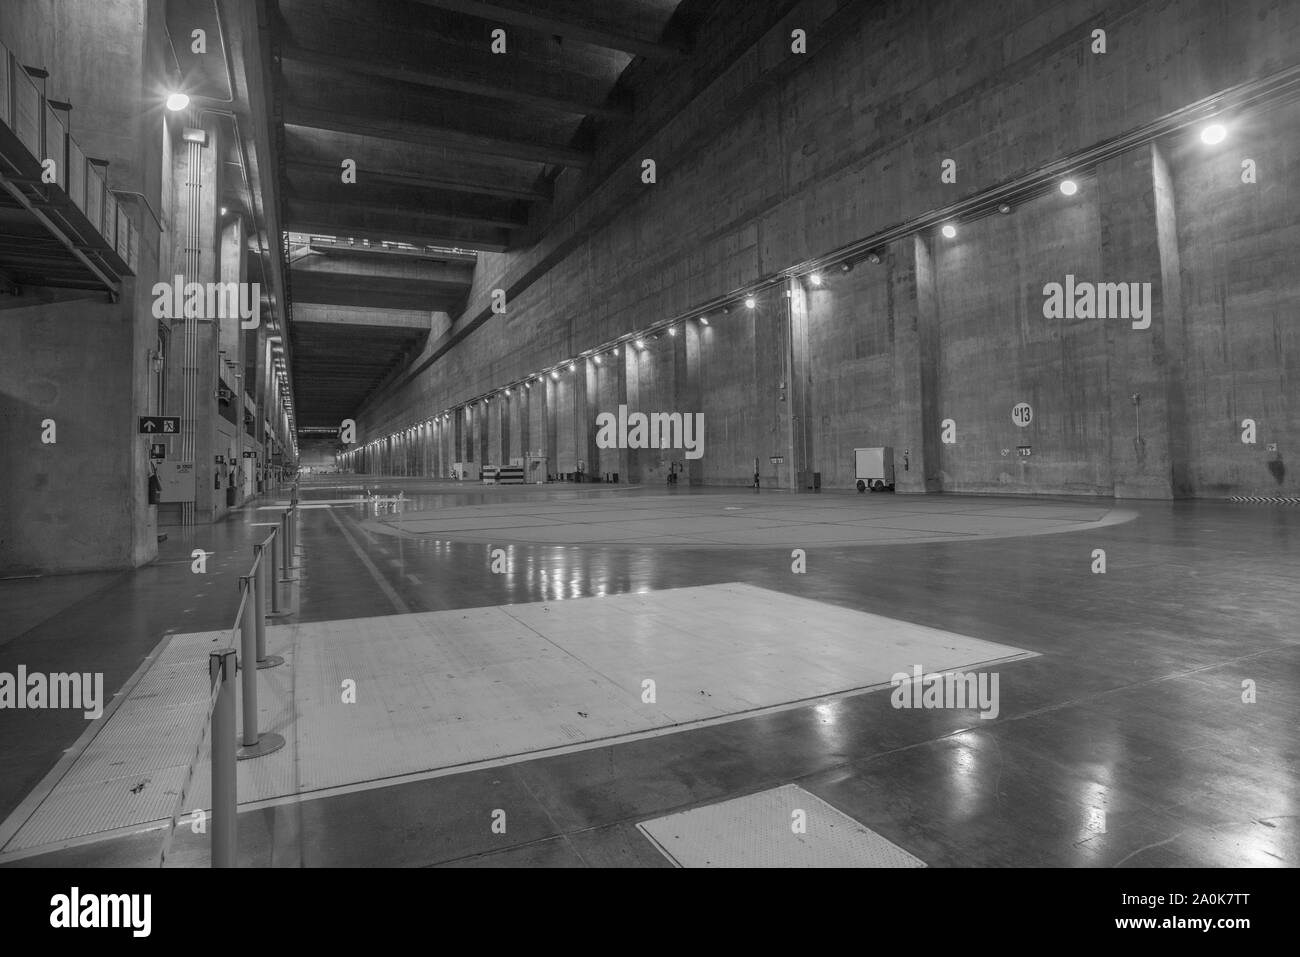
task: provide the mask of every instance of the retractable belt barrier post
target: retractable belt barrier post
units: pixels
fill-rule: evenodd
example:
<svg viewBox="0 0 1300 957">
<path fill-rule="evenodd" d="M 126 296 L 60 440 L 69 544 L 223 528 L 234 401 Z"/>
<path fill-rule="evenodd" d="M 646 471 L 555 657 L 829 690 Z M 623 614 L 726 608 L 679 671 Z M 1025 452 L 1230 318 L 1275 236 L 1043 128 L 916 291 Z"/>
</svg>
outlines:
<svg viewBox="0 0 1300 957">
<path fill-rule="evenodd" d="M 278 617 L 282 615 L 279 598 L 280 568 L 282 526 L 277 526 L 269 539 L 270 543 L 270 564 L 268 582 L 270 597 L 270 604 L 269 617 Z"/>
<path fill-rule="evenodd" d="M 281 657 L 266 655 L 265 621 L 268 586 L 274 596 L 274 561 L 277 531 L 254 547 L 254 560 L 249 574 L 240 578 L 241 599 L 227 648 L 209 653 L 210 692 L 202 733 L 194 740 L 188 773 L 177 794 L 157 859 L 158 867 L 166 867 L 186 801 L 193 797 L 190 786 L 201 760 L 204 740 L 210 741 L 210 783 L 212 807 L 210 839 L 211 867 L 237 867 L 237 761 L 273 753 L 286 745 L 283 736 L 273 732 L 258 733 L 257 670 L 285 663 Z M 236 675 L 242 670 L 242 742 L 236 730 Z M 206 819 L 203 810 L 194 811 L 190 824 L 198 834 L 204 830 L 195 823 Z M 271 552 L 271 567 L 264 563 L 268 547 Z"/>
<path fill-rule="evenodd" d="M 256 566 L 249 576 L 241 576 L 241 587 L 245 589 L 240 629 L 241 637 L 240 666 L 243 676 L 242 683 L 243 709 L 242 746 L 237 754 L 240 760 L 252 758 L 275 752 L 285 745 L 284 737 L 272 732 L 259 735 L 258 726 L 257 678 L 257 627 L 261 617 L 261 610 L 258 604 L 256 587 L 257 571 Z"/>
<path fill-rule="evenodd" d="M 210 680 L 221 685 L 211 717 L 211 796 L 212 802 L 211 867 L 226 868 L 237 866 L 237 820 L 235 687 L 237 656 L 233 647 L 220 651 L 210 653 L 209 666 Z"/>
<path fill-rule="evenodd" d="M 277 586 L 265 559 L 268 551 L 274 556 L 273 534 L 266 542 L 254 545 L 255 560 L 254 564 L 255 572 L 254 580 L 256 599 L 256 665 L 259 670 L 274 667 L 284 663 L 284 659 L 279 656 L 268 656 L 266 650 L 265 622 L 268 615 L 268 591 L 274 593 Z"/>
</svg>

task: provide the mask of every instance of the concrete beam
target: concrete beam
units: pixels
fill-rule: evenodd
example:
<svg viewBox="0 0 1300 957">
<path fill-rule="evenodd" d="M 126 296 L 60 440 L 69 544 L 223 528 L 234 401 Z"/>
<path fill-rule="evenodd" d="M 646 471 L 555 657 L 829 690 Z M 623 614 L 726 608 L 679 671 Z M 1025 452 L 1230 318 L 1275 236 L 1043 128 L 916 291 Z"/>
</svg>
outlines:
<svg viewBox="0 0 1300 957">
<path fill-rule="evenodd" d="M 385 241 L 406 242 L 417 245 L 445 245 L 500 253 L 509 247 L 508 234 L 502 230 L 475 229 L 450 222 L 443 218 L 413 214 L 376 215 L 364 209 L 344 209 L 325 204 L 292 202 L 288 206 L 288 226 L 291 231 Z"/>
<path fill-rule="evenodd" d="M 311 302 L 352 307 L 372 307 L 388 309 L 451 310 L 461 306 L 467 295 L 468 287 L 407 280 L 361 278 L 346 274 L 313 273 L 293 277 L 294 303 Z"/>
<path fill-rule="evenodd" d="M 313 247 L 314 254 L 297 260 L 293 266 L 293 275 L 320 273 L 353 277 L 430 283 L 455 289 L 467 288 L 472 281 L 474 269 L 473 263 L 450 263 L 403 257 L 356 256 L 349 247 L 322 247 Z"/>
<path fill-rule="evenodd" d="M 536 4 L 509 2 L 505 0 L 416 0 L 426 5 L 492 22 L 519 27 L 548 35 L 557 35 L 603 48 L 659 60 L 681 59 L 688 52 L 685 44 L 672 44 L 630 34 L 599 18 L 582 16 L 575 11 L 565 16 L 546 13 Z"/>
<path fill-rule="evenodd" d="M 431 312 L 360 307 L 343 307 L 327 304 L 295 303 L 293 324 L 297 327 L 307 324 L 364 326 L 379 326 L 420 330 L 432 329 L 433 318 Z"/>
<path fill-rule="evenodd" d="M 586 169 L 591 163 L 591 153 L 556 144 L 533 142 L 476 134 L 436 125 L 378 121 L 365 116 L 318 109 L 287 102 L 283 115 L 285 125 L 365 135 L 388 141 L 435 148 L 446 151 L 493 156 L 520 161 Z"/>
<path fill-rule="evenodd" d="M 458 71 L 439 70 L 431 60 L 418 69 L 368 55 L 361 55 L 354 49 L 350 56 L 291 45 L 282 48 L 282 57 L 312 68 L 328 85 L 330 76 L 372 76 L 447 92 L 486 97 L 532 108 L 610 119 L 626 118 L 632 111 L 629 104 L 610 104 L 574 96 L 561 77 L 536 71 L 525 73 L 516 67 L 473 75 Z"/>
<path fill-rule="evenodd" d="M 531 202 L 538 201 L 550 201 L 551 191 L 542 187 L 512 186 L 495 179 L 458 179 L 431 174 L 423 175 L 398 172 L 358 159 L 358 177 L 387 184 L 483 195 Z M 329 176 L 332 181 L 338 181 L 341 168 L 340 164 L 295 158 L 288 161 L 287 168 L 291 175 L 296 172 L 318 173 Z"/>
<path fill-rule="evenodd" d="M 289 198 L 290 203 L 317 204 L 341 211 L 354 211 L 361 214 L 385 215 L 391 213 L 431 217 L 441 221 L 476 228 L 507 231 L 523 229 L 527 224 L 516 217 L 508 217 L 497 202 L 496 209 L 483 209 L 481 204 L 464 201 L 449 204 L 423 197 L 418 193 L 385 190 L 374 186 L 364 187 L 360 185 L 346 186 L 339 184 L 330 190 L 294 191 Z"/>
</svg>

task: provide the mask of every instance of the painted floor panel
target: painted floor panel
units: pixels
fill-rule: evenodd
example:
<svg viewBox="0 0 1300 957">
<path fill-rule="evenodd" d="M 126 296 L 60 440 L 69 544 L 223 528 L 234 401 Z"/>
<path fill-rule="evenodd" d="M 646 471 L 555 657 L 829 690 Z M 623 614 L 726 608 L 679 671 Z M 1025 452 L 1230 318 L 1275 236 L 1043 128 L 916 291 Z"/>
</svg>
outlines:
<svg viewBox="0 0 1300 957">
<path fill-rule="evenodd" d="M 643 822 L 637 828 L 677 866 L 698 868 L 924 868 L 925 862 L 795 784 L 773 789 Z"/>
<path fill-rule="evenodd" d="M 1022 649 L 734 582 L 625 595 L 267 627 L 268 651 L 285 656 L 288 665 L 259 672 L 260 728 L 284 734 L 289 746 L 274 754 L 238 764 L 239 800 L 244 803 L 541 752 L 738 717 L 792 702 L 878 687 L 916 664 L 934 672 L 1030 655 Z M 180 776 L 176 755 L 199 737 L 206 715 L 205 678 L 183 682 L 188 702 L 142 709 L 128 699 L 3 851 L 12 852 L 155 820 L 170 808 L 159 792 L 174 799 Z M 220 632 L 175 636 L 154 667 L 168 671 L 186 659 L 201 677 Z M 121 770 L 163 785 L 147 788 L 148 799 L 133 800 Z M 206 756 L 186 809 L 207 806 Z M 150 696 L 160 687 L 150 669 L 136 686 Z M 342 700 L 348 682 L 355 682 L 355 704 Z"/>
</svg>

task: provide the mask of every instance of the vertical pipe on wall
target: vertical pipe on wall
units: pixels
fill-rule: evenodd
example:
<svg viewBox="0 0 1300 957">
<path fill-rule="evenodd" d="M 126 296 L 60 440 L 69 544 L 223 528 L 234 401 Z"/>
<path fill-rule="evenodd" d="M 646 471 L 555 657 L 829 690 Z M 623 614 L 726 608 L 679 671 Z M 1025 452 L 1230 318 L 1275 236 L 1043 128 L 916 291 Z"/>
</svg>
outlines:
<svg viewBox="0 0 1300 957">
<path fill-rule="evenodd" d="M 183 340 L 184 344 L 182 369 L 183 385 L 181 460 L 192 463 L 195 479 L 195 499 L 197 499 L 197 477 L 199 473 L 196 458 L 199 392 L 198 343 L 198 318 L 192 314 L 193 310 L 184 310 Z M 187 152 L 186 213 L 187 225 L 184 253 L 183 273 L 186 284 L 200 279 L 201 197 L 201 143 L 186 140 Z M 182 503 L 182 524 L 190 525 L 194 524 L 196 500 Z"/>
</svg>

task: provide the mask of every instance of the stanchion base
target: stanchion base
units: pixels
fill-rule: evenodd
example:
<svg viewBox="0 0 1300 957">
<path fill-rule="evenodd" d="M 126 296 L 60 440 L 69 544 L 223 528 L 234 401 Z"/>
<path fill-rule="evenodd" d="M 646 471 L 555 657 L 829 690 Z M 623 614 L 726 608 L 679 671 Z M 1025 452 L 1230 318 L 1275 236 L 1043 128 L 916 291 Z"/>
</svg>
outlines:
<svg viewBox="0 0 1300 957">
<path fill-rule="evenodd" d="M 255 744 L 241 747 L 237 752 L 237 760 L 243 760 L 260 757 L 277 751 L 285 746 L 285 739 L 281 735 L 271 732 L 264 732 Z"/>
<path fill-rule="evenodd" d="M 293 614 L 288 611 L 278 611 L 276 612 L 268 612 L 265 617 L 269 620 L 276 619 L 281 619 L 289 617 Z"/>
<path fill-rule="evenodd" d="M 268 655 L 267 657 L 256 661 L 257 670 L 269 669 L 284 664 L 283 657 L 276 655 Z"/>
</svg>

